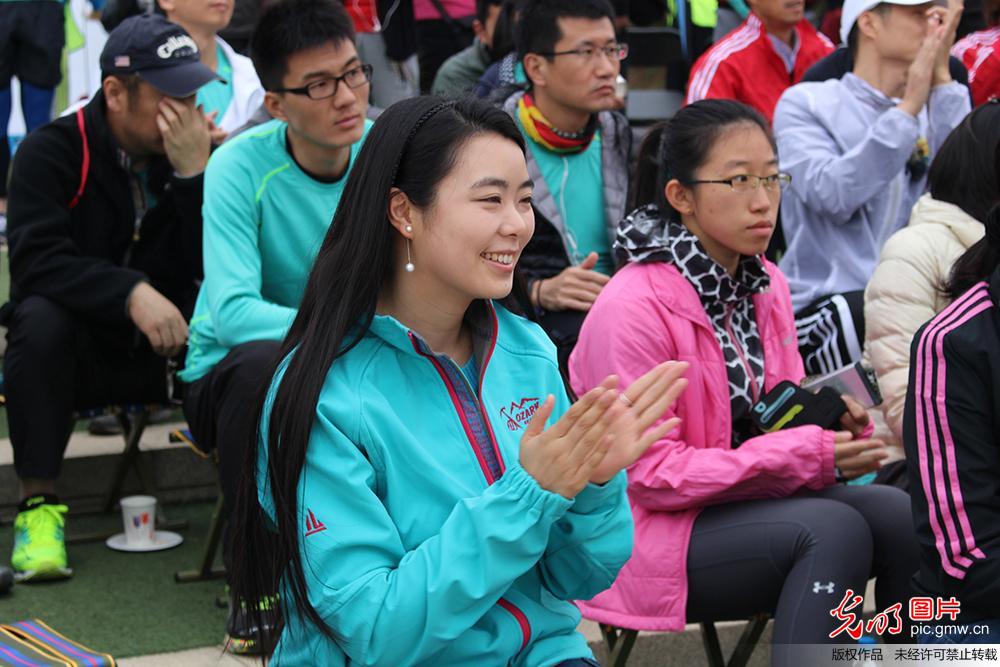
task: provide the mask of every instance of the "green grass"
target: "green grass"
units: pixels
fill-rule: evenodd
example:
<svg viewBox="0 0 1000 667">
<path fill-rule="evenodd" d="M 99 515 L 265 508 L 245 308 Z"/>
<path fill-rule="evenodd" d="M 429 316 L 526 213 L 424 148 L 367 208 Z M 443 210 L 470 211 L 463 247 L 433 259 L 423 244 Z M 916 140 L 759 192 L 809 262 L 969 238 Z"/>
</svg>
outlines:
<svg viewBox="0 0 1000 667">
<path fill-rule="evenodd" d="M 220 645 L 223 641 L 227 611 L 217 607 L 214 600 L 223 593 L 223 581 L 176 584 L 172 576 L 175 570 L 193 568 L 198 561 L 213 507 L 210 502 L 166 507 L 170 519 L 187 518 L 191 525 L 182 532 L 186 542 L 173 550 L 150 553 L 120 553 L 107 548 L 103 543 L 68 545 L 70 565 L 74 570 L 74 577 L 67 581 L 15 586 L 12 592 L 0 598 L 0 623 L 39 618 L 64 635 L 93 649 L 110 653 L 117 658 Z M 84 531 L 121 529 L 120 515 L 71 516 L 66 523 L 69 535 Z M 0 562 L 8 563 L 13 537 L 12 526 L 3 524 L 0 528 Z"/>
</svg>

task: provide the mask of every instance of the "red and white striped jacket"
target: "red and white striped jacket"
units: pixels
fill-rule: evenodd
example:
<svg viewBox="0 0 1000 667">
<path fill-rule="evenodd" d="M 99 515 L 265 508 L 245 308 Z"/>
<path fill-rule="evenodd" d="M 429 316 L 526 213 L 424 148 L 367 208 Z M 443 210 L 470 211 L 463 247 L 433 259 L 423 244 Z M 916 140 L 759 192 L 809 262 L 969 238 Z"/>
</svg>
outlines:
<svg viewBox="0 0 1000 667">
<path fill-rule="evenodd" d="M 969 87 L 972 93 L 974 105 L 978 106 L 996 97 L 1000 97 L 1000 53 L 997 48 L 1000 37 L 1000 26 L 968 34 L 953 45 L 951 55 L 962 61 L 968 71 L 969 77 Z"/>
<path fill-rule="evenodd" d="M 913 582 L 922 595 L 956 597 L 962 602 L 962 620 L 1000 619 L 1000 394 L 997 390 L 1000 373 L 1000 270 L 988 281 L 980 282 L 931 320 L 915 335 L 911 350 L 910 377 L 904 419 L 904 437 L 915 526 L 921 550 L 921 564 Z"/>
<path fill-rule="evenodd" d="M 702 55 L 692 67 L 685 104 L 708 98 L 734 99 L 745 103 L 761 112 L 771 122 L 776 103 L 787 88 L 800 81 L 808 68 L 834 50 L 834 44 L 804 19 L 796 27 L 799 44 L 793 71 L 789 73 L 783 59 L 775 50 L 762 22 L 755 14 L 751 13 L 744 22 Z"/>
</svg>

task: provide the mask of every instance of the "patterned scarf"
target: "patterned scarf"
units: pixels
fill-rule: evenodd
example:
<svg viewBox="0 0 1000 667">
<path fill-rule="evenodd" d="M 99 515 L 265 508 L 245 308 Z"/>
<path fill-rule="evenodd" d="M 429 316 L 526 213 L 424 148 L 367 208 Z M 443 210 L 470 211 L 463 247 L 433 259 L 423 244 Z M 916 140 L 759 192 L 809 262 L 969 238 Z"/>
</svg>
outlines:
<svg viewBox="0 0 1000 667">
<path fill-rule="evenodd" d="M 525 131 L 531 139 L 551 152 L 562 154 L 574 154 L 584 152 L 591 142 L 597 129 L 597 115 L 592 115 L 586 127 L 581 132 L 573 133 L 564 132 L 553 127 L 545 118 L 535 104 L 531 94 L 526 92 L 518 102 L 518 118 Z"/>
<path fill-rule="evenodd" d="M 703 305 L 723 354 L 729 386 L 732 425 L 731 445 L 735 448 L 758 433 L 750 417 L 752 407 L 762 391 L 765 376 L 763 348 L 756 321 L 753 295 L 769 289 L 770 277 L 760 257 L 748 256 L 742 257 L 735 278 L 710 257 L 696 236 L 680 223 L 667 220 L 655 205 L 648 205 L 631 212 L 619 225 L 614 250 L 619 261 L 647 263 L 662 262 L 673 264 L 695 289 Z"/>
</svg>

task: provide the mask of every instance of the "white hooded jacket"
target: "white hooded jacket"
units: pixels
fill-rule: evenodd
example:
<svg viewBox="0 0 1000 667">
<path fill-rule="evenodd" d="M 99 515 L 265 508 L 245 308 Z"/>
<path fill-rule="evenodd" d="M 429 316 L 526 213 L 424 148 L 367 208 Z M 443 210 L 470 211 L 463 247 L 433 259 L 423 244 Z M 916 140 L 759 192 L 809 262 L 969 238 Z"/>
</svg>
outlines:
<svg viewBox="0 0 1000 667">
<path fill-rule="evenodd" d="M 901 443 L 904 406 L 908 384 L 911 341 L 918 329 L 948 305 L 948 299 L 939 289 L 947 279 L 956 260 L 986 233 L 983 223 L 971 217 L 957 206 L 937 200 L 925 193 L 914 206 L 907 226 L 895 233 L 885 244 L 878 264 L 865 292 L 866 352 L 876 372 L 884 401 L 881 408 L 888 426 L 897 441 Z"/>
<path fill-rule="evenodd" d="M 230 45 L 217 36 L 215 41 L 225 54 L 231 65 L 233 92 L 232 99 L 222 118 L 218 120 L 216 124 L 227 132 L 231 132 L 245 124 L 250 118 L 252 114 L 260 108 L 263 102 L 265 92 L 262 87 L 252 62 L 250 58 L 236 53 Z"/>
</svg>

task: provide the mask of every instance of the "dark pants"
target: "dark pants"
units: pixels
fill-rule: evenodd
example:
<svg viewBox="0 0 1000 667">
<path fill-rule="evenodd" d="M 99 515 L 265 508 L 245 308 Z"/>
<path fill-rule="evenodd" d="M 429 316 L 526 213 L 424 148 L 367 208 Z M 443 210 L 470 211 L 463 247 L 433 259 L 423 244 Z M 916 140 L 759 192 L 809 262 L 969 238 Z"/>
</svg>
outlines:
<svg viewBox="0 0 1000 667">
<path fill-rule="evenodd" d="M 220 483 L 224 498 L 224 516 L 228 517 L 236 498 L 242 462 L 246 448 L 256 446 L 256 431 L 254 419 L 271 379 L 270 374 L 280 347 L 279 341 L 254 341 L 234 347 L 208 374 L 185 387 L 183 409 L 191 431 L 200 449 L 207 451 L 218 449 Z M 227 526 L 224 542 L 224 556 L 228 561 L 228 546 L 231 540 Z"/>
<path fill-rule="evenodd" d="M 163 402 L 167 401 L 166 360 L 153 352 L 146 339 L 135 327 L 105 328 L 85 321 L 67 309 L 42 297 L 32 296 L 17 305 L 9 319 L 4 374 L 10 437 L 14 452 L 15 468 L 19 477 L 52 480 L 58 477 L 64 452 L 73 426 L 75 410 L 103 407 L 110 404 Z"/>
<path fill-rule="evenodd" d="M 416 22 L 417 50 L 418 57 L 420 94 L 429 94 L 437 71 L 448 58 L 471 45 L 474 37 L 471 27 L 471 22 L 456 18 L 455 22 L 464 23 L 460 28 L 443 20 L 422 20 Z M 465 22 L 469 23 L 468 27 L 463 26 Z"/>
<path fill-rule="evenodd" d="M 695 522 L 688 552 L 687 622 L 743 619 L 764 611 L 774 615 L 773 665 L 796 665 L 788 651 L 788 644 L 852 643 L 845 633 L 832 640 L 829 636 L 840 624 L 831 615 L 849 588 L 863 596 L 869 578 L 876 577 L 876 604 L 880 610 L 901 601 L 902 634 L 884 637 L 887 641 L 911 642 L 908 617 L 911 577 L 918 568 L 918 551 L 908 495 L 895 488 L 883 486 L 835 486 L 816 492 L 808 492 L 791 497 L 724 504 L 705 508 Z"/>
</svg>

